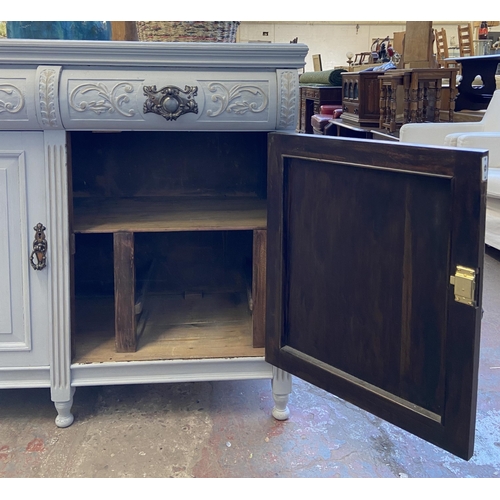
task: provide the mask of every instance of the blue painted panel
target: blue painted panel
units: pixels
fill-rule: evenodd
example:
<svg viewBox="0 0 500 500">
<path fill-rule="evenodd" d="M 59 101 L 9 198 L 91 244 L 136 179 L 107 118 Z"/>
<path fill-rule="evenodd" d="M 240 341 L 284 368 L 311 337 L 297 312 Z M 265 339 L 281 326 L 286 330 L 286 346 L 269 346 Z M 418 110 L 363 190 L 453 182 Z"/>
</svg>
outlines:
<svg viewBox="0 0 500 500">
<path fill-rule="evenodd" d="M 85 40 L 111 40 L 111 22 L 89 21 L 7 21 L 7 38 L 42 39 L 62 39 Z"/>
</svg>

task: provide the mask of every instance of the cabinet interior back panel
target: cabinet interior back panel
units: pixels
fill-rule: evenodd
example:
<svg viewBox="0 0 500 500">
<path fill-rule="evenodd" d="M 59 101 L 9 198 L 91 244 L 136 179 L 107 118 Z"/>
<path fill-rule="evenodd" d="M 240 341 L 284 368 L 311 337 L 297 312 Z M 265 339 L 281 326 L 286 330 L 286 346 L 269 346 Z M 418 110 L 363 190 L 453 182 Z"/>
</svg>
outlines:
<svg viewBox="0 0 500 500">
<path fill-rule="evenodd" d="M 157 197 L 176 196 L 193 197 L 220 196 L 266 198 L 267 134 L 256 132 L 239 133 L 224 132 L 133 132 L 107 133 L 73 132 L 71 136 L 73 192 L 75 197 L 108 198 Z"/>
</svg>

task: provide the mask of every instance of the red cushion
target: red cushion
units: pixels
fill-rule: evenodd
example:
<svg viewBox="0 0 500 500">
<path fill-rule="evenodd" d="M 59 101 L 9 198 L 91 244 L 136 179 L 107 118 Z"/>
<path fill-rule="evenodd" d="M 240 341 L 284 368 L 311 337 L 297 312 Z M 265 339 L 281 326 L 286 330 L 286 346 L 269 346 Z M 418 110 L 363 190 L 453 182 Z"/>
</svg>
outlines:
<svg viewBox="0 0 500 500">
<path fill-rule="evenodd" d="M 333 115 L 336 110 L 342 109 L 342 106 L 340 105 L 321 105 L 320 108 L 320 114 L 331 115 Z"/>
</svg>

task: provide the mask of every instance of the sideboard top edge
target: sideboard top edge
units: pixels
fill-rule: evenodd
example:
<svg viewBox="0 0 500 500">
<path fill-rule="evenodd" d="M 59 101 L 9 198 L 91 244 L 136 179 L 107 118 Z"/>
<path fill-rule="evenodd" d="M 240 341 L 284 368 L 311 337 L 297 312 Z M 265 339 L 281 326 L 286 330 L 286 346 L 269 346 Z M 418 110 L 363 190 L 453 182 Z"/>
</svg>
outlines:
<svg viewBox="0 0 500 500">
<path fill-rule="evenodd" d="M 102 66 L 153 67 L 185 69 L 190 67 L 203 68 L 266 68 L 304 68 L 308 48 L 305 44 L 265 43 L 162 42 L 103 41 L 49 40 L 0 39 L 0 66 L 11 65 L 25 65 Z"/>
</svg>

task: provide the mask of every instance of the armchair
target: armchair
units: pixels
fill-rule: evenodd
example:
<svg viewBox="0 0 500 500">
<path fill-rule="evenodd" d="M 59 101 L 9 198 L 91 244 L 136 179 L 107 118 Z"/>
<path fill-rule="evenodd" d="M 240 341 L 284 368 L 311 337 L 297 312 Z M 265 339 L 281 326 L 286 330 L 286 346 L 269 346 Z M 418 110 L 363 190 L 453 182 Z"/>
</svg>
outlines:
<svg viewBox="0 0 500 500">
<path fill-rule="evenodd" d="M 403 142 L 452 147 L 489 149 L 489 161 L 487 195 L 486 228 L 486 234 L 485 241 L 487 245 L 500 249 L 500 90 L 496 90 L 480 122 L 428 123 L 412 123 L 403 125 L 400 130 L 400 141 Z"/>
<path fill-rule="evenodd" d="M 500 90 L 496 90 L 493 94 L 492 98 L 481 120 L 477 122 L 454 122 L 432 123 L 412 123 L 404 124 L 400 130 L 400 142 L 418 143 L 430 145 L 449 146 L 456 146 L 457 136 L 469 133 L 486 132 L 500 132 Z M 494 166 L 500 167 L 500 162 Z M 447 137 L 453 134 L 453 137 Z"/>
</svg>

